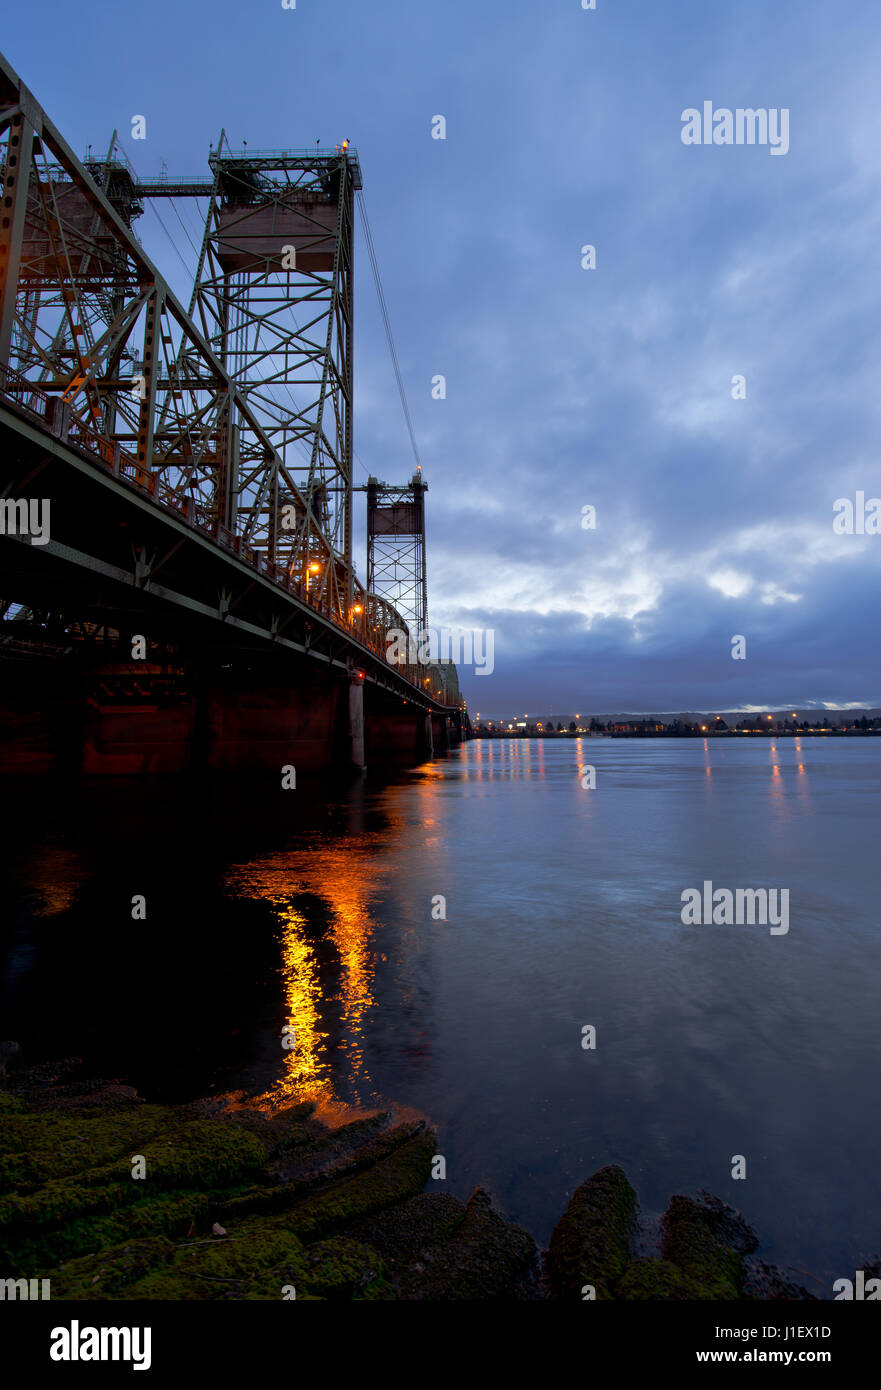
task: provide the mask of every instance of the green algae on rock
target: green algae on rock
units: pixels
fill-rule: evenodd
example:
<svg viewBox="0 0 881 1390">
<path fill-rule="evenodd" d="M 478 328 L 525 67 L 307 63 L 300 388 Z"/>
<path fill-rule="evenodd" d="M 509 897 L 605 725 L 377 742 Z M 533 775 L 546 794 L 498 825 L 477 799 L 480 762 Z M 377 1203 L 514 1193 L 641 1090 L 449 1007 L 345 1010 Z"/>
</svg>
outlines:
<svg viewBox="0 0 881 1390">
<path fill-rule="evenodd" d="M 664 1258 L 680 1268 L 693 1285 L 702 1291 L 695 1296 L 713 1300 L 738 1299 L 743 1281 L 742 1256 L 757 1248 L 757 1239 L 741 1216 L 709 1194 L 702 1194 L 698 1199 L 681 1196 L 672 1197 L 663 1218 L 664 1241 L 663 1250 Z"/>
<path fill-rule="evenodd" d="M 481 1193 L 466 1206 L 444 1193 L 425 1193 L 438 1138 L 422 1117 L 398 1118 L 387 1110 L 354 1117 L 331 1128 L 308 1102 L 270 1113 L 236 1095 L 175 1108 L 146 1105 L 129 1088 L 97 1083 L 54 1086 L 49 1075 L 42 1084 L 2 1093 L 3 1132 L 0 1153 L 5 1181 L 0 1203 L 0 1257 L 25 1273 L 50 1277 L 53 1297 L 72 1300 L 370 1300 L 421 1297 L 419 1276 L 428 1250 L 438 1253 L 432 1286 L 436 1297 L 513 1297 L 518 1280 L 535 1258 L 532 1239 L 498 1215 Z M 135 1156 L 144 1159 L 144 1179 L 131 1176 Z"/>
<path fill-rule="evenodd" d="M 601 1169 L 581 1185 L 572 1196 L 566 1212 L 552 1234 L 547 1259 L 547 1273 L 552 1298 L 565 1301 L 582 1300 L 584 1286 L 592 1287 L 598 1300 L 611 1299 L 631 1259 L 631 1248 L 635 1227 L 637 1207 L 636 1195 L 621 1167 L 610 1165 Z"/>
<path fill-rule="evenodd" d="M 710 1193 L 672 1197 L 660 1223 L 661 1249 L 655 1258 L 634 1252 L 638 1230 L 638 1206 L 635 1193 L 620 1168 L 611 1166 L 601 1169 L 577 1189 L 564 1216 L 552 1234 L 546 1265 L 550 1298 L 565 1301 L 594 1297 L 598 1300 L 637 1301 L 810 1300 L 813 1296 L 772 1266 L 747 1259 L 759 1242 L 741 1214 Z M 593 1287 L 594 1294 L 585 1293 L 585 1285 Z"/>
<path fill-rule="evenodd" d="M 583 1299 L 588 1284 L 600 1300 L 804 1299 L 812 1297 L 775 1268 L 749 1259 L 757 1240 L 740 1214 L 707 1193 L 672 1198 L 661 1223 L 657 1257 L 637 1253 L 639 1217 L 637 1195 L 619 1166 L 605 1166 L 579 1186 L 552 1235 L 542 1277 L 532 1236 L 500 1215 L 480 1187 L 465 1204 L 429 1181 L 438 1138 L 424 1118 L 381 1110 L 367 1114 L 322 1115 L 310 1101 L 275 1111 L 239 1094 L 175 1106 L 148 1105 L 129 1087 L 113 1082 L 59 1083 L 76 1059 L 9 1077 L 0 1100 L 0 1262 L 24 1275 L 50 1278 L 52 1298 L 70 1300 L 274 1301 L 290 1298 L 309 1301 Z M 144 1179 L 132 1177 L 135 1156 L 145 1161 Z"/>
</svg>

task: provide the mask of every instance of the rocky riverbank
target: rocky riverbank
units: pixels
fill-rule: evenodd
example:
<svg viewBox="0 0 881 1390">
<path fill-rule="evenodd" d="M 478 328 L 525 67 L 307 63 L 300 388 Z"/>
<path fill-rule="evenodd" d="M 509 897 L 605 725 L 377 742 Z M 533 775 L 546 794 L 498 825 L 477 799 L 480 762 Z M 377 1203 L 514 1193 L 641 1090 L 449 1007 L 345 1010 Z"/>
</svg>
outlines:
<svg viewBox="0 0 881 1390">
<path fill-rule="evenodd" d="M 5 1277 L 50 1277 L 52 1299 L 89 1300 L 453 1299 L 652 1300 L 808 1299 L 815 1296 L 754 1257 L 758 1239 L 737 1212 L 710 1195 L 672 1197 L 647 1255 L 636 1193 L 619 1167 L 603 1167 L 575 1191 L 542 1256 L 528 1233 L 495 1211 L 489 1194 L 478 1188 L 465 1204 L 445 1192 L 440 1180 L 427 1192 L 438 1138 L 424 1117 L 400 1112 L 322 1113 L 309 1101 L 277 1112 L 239 1093 L 182 1106 L 153 1105 L 119 1082 L 73 1080 L 79 1064 L 72 1058 L 52 1066 L 13 1069 L 0 1092 L 0 1269 Z"/>
</svg>

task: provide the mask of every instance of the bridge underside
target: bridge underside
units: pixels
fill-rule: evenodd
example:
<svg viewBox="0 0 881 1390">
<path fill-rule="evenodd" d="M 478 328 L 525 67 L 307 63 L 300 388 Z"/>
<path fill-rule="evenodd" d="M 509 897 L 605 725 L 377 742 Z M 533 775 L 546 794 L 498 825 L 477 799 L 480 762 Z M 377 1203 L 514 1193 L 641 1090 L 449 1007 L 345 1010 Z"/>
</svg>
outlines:
<svg viewBox="0 0 881 1390">
<path fill-rule="evenodd" d="M 105 776 L 159 775 L 196 772 L 276 775 L 281 786 L 287 768 L 297 774 L 361 766 L 354 752 L 349 687 L 294 660 L 266 665 L 219 665 L 208 657 L 199 662 L 139 663 L 143 669 L 80 649 L 72 653 L 3 662 L 3 689 L 0 695 L 0 775 L 71 773 Z M 365 689 L 361 756 L 364 767 L 417 766 L 460 738 L 455 720 L 446 715 L 429 715 Z"/>
<path fill-rule="evenodd" d="M 298 597 L 267 579 L 177 515 L 11 407 L 0 405 L 0 492 L 50 507 L 50 539 L 43 545 L 26 536 L 0 535 L 0 598 L 40 614 L 40 622 L 3 622 L 0 773 L 81 771 L 97 774 L 172 773 L 190 769 L 244 772 L 301 771 L 402 762 L 413 766 L 460 736 L 459 712 L 429 699 L 371 649 Z M 143 660 L 131 656 L 136 638 L 144 638 Z"/>
</svg>

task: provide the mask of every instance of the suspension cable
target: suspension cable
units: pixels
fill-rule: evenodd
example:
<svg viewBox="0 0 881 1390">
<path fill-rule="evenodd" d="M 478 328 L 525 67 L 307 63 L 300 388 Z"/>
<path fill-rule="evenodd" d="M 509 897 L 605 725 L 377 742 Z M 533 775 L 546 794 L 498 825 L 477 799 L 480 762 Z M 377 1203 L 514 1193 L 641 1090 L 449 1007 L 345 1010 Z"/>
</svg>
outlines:
<svg viewBox="0 0 881 1390">
<path fill-rule="evenodd" d="M 418 471 L 421 471 L 422 467 L 392 333 L 376 255 L 368 217 L 363 191 L 358 194 L 359 210 L 377 295 L 404 415 Z"/>
</svg>

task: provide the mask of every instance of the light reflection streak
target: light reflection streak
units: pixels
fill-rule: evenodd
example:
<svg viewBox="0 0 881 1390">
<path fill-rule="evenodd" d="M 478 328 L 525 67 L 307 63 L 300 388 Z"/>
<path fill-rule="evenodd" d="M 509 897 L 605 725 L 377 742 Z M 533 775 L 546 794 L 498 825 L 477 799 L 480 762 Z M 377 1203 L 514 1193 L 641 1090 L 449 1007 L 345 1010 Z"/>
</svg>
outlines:
<svg viewBox="0 0 881 1390">
<path fill-rule="evenodd" d="M 346 1061 L 345 1082 L 356 1104 L 371 1081 L 365 1064 L 364 1040 L 369 1012 L 374 1006 L 375 937 L 377 926 L 370 909 L 386 869 L 379 864 L 372 837 L 357 836 L 308 852 L 298 851 L 257 860 L 232 871 L 227 885 L 239 895 L 269 903 L 278 919 L 285 1024 L 294 1028 L 295 1047 L 282 1051 L 280 1035 L 281 1073 L 261 1102 L 275 1109 L 309 1098 L 328 1105 L 336 1102 L 329 1055 L 328 1015 L 338 1005 L 340 1014 L 338 1049 Z M 304 896 L 318 900 L 330 923 L 329 937 L 338 958 L 339 985 L 332 993 L 323 983 L 315 946 L 320 937 L 319 912 L 305 910 Z"/>
</svg>

